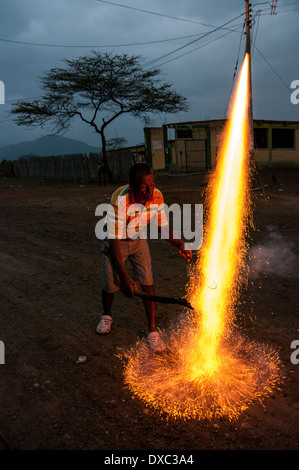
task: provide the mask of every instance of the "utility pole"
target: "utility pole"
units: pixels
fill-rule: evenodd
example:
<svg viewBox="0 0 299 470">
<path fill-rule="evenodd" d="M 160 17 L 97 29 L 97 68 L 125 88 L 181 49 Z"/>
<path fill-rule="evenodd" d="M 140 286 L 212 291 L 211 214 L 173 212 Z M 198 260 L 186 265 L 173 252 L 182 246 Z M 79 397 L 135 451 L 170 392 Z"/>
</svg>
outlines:
<svg viewBox="0 0 299 470">
<path fill-rule="evenodd" d="M 249 97 L 248 114 L 249 122 L 252 132 L 253 130 L 253 116 L 252 95 L 252 84 L 251 63 L 251 40 L 250 36 L 251 20 L 250 14 L 251 10 L 251 5 L 249 2 L 249 0 L 245 0 L 246 6 L 246 53 L 248 54 L 249 64 Z"/>
<path fill-rule="evenodd" d="M 251 5 L 248 0 L 245 0 L 246 6 L 246 53 L 248 54 L 249 66 L 249 83 L 248 114 L 249 136 L 249 157 L 250 163 L 252 168 L 255 168 L 255 173 L 257 173 L 257 169 L 255 164 L 254 151 L 254 137 L 253 116 L 252 93 L 252 84 L 251 61 L 251 40 L 250 36 L 251 20 Z M 258 189 L 257 182 L 255 176 L 253 173 L 251 179 L 252 189 Z M 259 177 L 262 188 L 261 176 L 259 173 Z"/>
</svg>

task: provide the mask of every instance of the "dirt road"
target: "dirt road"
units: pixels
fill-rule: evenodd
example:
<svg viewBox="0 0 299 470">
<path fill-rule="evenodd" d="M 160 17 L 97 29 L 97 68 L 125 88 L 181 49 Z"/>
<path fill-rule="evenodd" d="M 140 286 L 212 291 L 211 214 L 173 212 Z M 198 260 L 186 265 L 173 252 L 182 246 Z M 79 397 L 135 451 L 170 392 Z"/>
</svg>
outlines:
<svg viewBox="0 0 299 470">
<path fill-rule="evenodd" d="M 0 448 L 9 449 L 159 450 L 268 449 L 299 449 L 299 366 L 290 361 L 292 341 L 299 340 L 299 293 L 298 289 L 299 257 L 299 169 L 275 169 L 262 172 L 262 180 L 265 191 L 254 191 L 254 215 L 255 229 L 252 234 L 252 244 L 264 258 L 252 270 L 250 281 L 238 304 L 238 320 L 248 336 L 279 349 L 286 378 L 281 388 L 262 403 L 254 403 L 235 423 L 220 419 L 211 421 L 175 421 L 163 419 L 158 413 L 132 397 L 128 390 L 124 389 L 121 360 L 116 357 L 119 347 L 129 347 L 146 334 L 146 319 L 140 299 L 130 300 L 118 293 L 115 302 L 115 320 L 111 334 L 102 338 L 94 332 L 101 312 L 101 277 L 100 244 L 95 235 L 95 209 L 98 204 L 109 201 L 111 192 L 118 186 L 99 187 L 95 184 L 53 182 L 0 178 L 1 232 L 1 288 L 0 339 L 5 345 L 5 364 L 0 366 Z M 183 296 L 188 278 L 188 264 L 180 258 L 173 247 L 161 240 L 152 240 L 150 244 L 157 293 L 170 296 Z M 204 187 L 202 177 L 197 175 L 173 178 L 165 175 L 157 177 L 157 187 L 162 190 L 167 203 L 202 203 Z M 159 326 L 164 329 L 181 313 L 182 306 L 159 304 L 157 314 Z M 80 355 L 87 356 L 86 362 L 77 364 Z"/>
</svg>

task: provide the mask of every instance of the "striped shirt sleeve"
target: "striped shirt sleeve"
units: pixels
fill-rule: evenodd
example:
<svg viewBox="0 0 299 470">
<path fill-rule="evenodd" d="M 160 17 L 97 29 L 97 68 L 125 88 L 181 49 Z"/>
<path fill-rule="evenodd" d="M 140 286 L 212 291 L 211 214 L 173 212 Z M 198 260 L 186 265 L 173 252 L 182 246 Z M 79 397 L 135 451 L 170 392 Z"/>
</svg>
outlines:
<svg viewBox="0 0 299 470">
<path fill-rule="evenodd" d="M 107 218 L 108 238 L 113 239 L 121 239 L 126 237 L 126 220 L 127 198 L 127 194 L 124 186 L 115 191 L 111 197 L 109 209 L 107 214 Z"/>
</svg>

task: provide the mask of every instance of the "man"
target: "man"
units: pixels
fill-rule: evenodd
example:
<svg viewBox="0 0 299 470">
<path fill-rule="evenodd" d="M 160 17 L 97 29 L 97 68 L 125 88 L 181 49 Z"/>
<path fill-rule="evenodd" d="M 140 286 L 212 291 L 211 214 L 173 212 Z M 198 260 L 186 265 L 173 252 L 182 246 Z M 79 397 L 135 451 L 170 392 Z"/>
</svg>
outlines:
<svg viewBox="0 0 299 470">
<path fill-rule="evenodd" d="M 143 292 L 155 295 L 149 249 L 146 238 L 142 236 L 148 224 L 154 221 L 162 232 L 163 237 L 178 248 L 180 256 L 190 260 L 192 256 L 192 250 L 186 250 L 183 241 L 174 237 L 172 230 L 168 226 L 168 222 L 164 210 L 164 201 L 162 193 L 155 186 L 155 181 L 152 169 L 146 163 L 138 163 L 131 168 L 129 176 L 129 184 L 118 188 L 112 195 L 107 218 L 107 237 L 103 257 L 103 279 L 102 300 L 104 313 L 96 329 L 98 334 L 106 334 L 110 332 L 113 321 L 111 310 L 114 298 L 114 294 L 119 288 L 128 297 L 134 297 L 134 290 L 139 289 L 136 281 L 131 278 L 125 267 L 126 258 L 131 262 L 136 278 Z M 156 303 L 152 301 L 143 299 L 148 323 L 148 333 L 147 338 L 150 349 L 155 352 L 165 350 L 165 345 L 156 327 Z M 135 238 L 137 233 L 139 237 Z"/>
</svg>

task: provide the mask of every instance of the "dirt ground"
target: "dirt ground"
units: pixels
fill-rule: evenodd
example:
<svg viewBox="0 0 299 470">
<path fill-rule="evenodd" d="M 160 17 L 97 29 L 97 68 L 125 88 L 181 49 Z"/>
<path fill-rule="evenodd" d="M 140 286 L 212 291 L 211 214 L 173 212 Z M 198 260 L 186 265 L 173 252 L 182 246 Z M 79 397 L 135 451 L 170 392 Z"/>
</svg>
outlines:
<svg viewBox="0 0 299 470">
<path fill-rule="evenodd" d="M 0 184 L 1 223 L 1 285 L 0 340 L 5 344 L 5 364 L 0 365 L 0 449 L 27 450 L 221 450 L 299 450 L 299 365 L 291 363 L 291 343 L 299 338 L 299 256 L 299 169 L 289 168 L 266 169 L 260 175 L 264 190 L 253 191 L 254 220 L 255 226 L 251 243 L 267 260 L 258 259 L 259 267 L 252 267 L 252 274 L 239 302 L 237 319 L 248 336 L 278 349 L 284 368 L 285 379 L 280 389 L 262 402 L 253 403 L 234 423 L 222 418 L 211 421 L 181 421 L 167 420 L 135 398 L 124 387 L 122 361 L 116 356 L 120 347 L 129 347 L 146 334 L 146 321 L 141 299 L 130 300 L 118 293 L 114 305 L 114 323 L 111 335 L 99 336 L 94 332 L 101 312 L 101 278 L 100 243 L 95 234 L 95 209 L 101 202 L 108 202 L 111 193 L 118 185 L 100 187 L 96 184 L 68 183 L 1 177 Z M 188 263 L 179 257 L 175 249 L 164 241 L 150 241 L 157 294 L 183 297 L 188 279 Z M 203 203 L 204 180 L 202 175 L 175 177 L 161 175 L 156 178 L 157 187 L 162 190 L 167 203 Z M 159 328 L 166 329 L 182 311 L 179 305 L 158 304 L 157 317 Z M 77 364 L 80 355 L 87 356 L 86 362 Z"/>
</svg>

